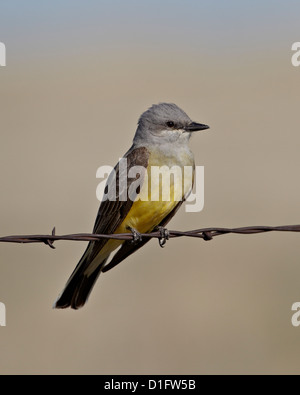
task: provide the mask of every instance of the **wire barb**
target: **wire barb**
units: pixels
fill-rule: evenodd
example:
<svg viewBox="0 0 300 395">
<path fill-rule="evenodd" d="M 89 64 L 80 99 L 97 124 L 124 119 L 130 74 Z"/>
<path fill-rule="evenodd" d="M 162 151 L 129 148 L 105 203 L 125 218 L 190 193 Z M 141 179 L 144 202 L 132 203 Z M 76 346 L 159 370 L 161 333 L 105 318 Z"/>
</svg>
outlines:
<svg viewBox="0 0 300 395">
<path fill-rule="evenodd" d="M 158 240 L 159 242 L 159 246 L 162 248 L 164 248 L 166 244 L 166 243 L 169 239 L 170 234 L 168 229 L 165 228 L 161 226 L 156 229 L 160 232 L 160 236 Z"/>
<path fill-rule="evenodd" d="M 50 247 L 51 249 L 55 249 L 57 248 L 53 245 L 54 241 L 53 239 L 46 239 L 48 240 L 44 240 L 44 243 Z M 56 228 L 54 227 L 51 234 L 53 236 L 55 236 Z"/>
</svg>

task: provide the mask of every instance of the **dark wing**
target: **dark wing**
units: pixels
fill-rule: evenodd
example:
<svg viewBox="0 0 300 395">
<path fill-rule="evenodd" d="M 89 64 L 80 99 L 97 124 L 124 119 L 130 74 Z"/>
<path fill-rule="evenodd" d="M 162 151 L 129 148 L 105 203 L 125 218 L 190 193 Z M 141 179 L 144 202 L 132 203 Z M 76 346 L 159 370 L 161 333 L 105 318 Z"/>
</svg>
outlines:
<svg viewBox="0 0 300 395">
<path fill-rule="evenodd" d="M 112 201 L 108 199 L 102 201 L 95 222 L 93 233 L 96 234 L 113 234 L 118 227 L 123 221 L 132 207 L 134 199 L 133 198 L 129 199 L 127 192 L 133 182 L 137 180 L 137 178 L 128 178 L 128 170 L 134 166 L 140 166 L 145 169 L 144 173 L 140 175 L 143 179 L 148 165 L 149 155 L 149 151 L 144 147 L 139 148 L 131 149 L 124 156 L 127 160 L 127 168 L 122 168 L 119 162 L 115 168 L 115 173 L 112 173 L 109 178 L 106 185 L 105 191 L 110 190 L 115 184 L 116 200 Z M 108 241 L 107 239 L 102 239 L 95 242 L 90 242 L 86 251 L 89 255 L 89 262 L 93 261 L 99 253 L 100 251 Z M 122 177 L 127 177 L 127 184 L 125 183 L 122 191 L 119 186 L 124 185 L 119 182 Z M 120 200 L 120 196 L 124 195 L 124 191 L 125 193 L 126 200 Z"/>
<path fill-rule="evenodd" d="M 109 263 L 102 268 L 102 272 L 106 272 L 113 268 L 130 255 L 142 247 L 148 242 L 150 241 L 150 239 L 146 239 L 144 240 L 143 240 L 137 244 L 133 244 L 131 240 L 129 241 L 125 241 Z M 179 209 L 184 201 L 184 198 L 183 200 L 178 202 L 178 203 L 175 207 L 157 226 L 164 226 L 168 224 L 169 222 Z"/>
<path fill-rule="evenodd" d="M 108 195 L 108 199 L 103 199 L 99 209 L 94 228 L 94 233 L 103 234 L 112 234 L 122 222 L 128 213 L 136 197 L 139 192 L 130 190 L 134 189 L 135 185 L 129 190 L 133 182 L 140 178 L 139 185 L 142 185 L 148 164 L 149 154 L 146 148 L 141 147 L 136 149 L 131 148 L 125 156 L 127 163 L 120 161 L 106 183 L 105 194 Z M 102 239 L 98 241 L 90 242 L 86 250 L 69 279 L 62 293 L 55 303 L 55 308 L 66 308 L 70 306 L 74 309 L 78 309 L 85 304 L 106 260 L 105 258 L 93 271 L 91 274 L 87 275 L 85 271 L 94 260 L 108 241 L 108 239 Z M 128 171 L 135 166 L 139 166 L 136 174 L 129 178 Z M 110 195 L 111 190 L 115 192 L 112 197 Z M 114 201 L 109 199 L 114 197 Z M 128 190 L 132 196 L 129 196 Z"/>
</svg>

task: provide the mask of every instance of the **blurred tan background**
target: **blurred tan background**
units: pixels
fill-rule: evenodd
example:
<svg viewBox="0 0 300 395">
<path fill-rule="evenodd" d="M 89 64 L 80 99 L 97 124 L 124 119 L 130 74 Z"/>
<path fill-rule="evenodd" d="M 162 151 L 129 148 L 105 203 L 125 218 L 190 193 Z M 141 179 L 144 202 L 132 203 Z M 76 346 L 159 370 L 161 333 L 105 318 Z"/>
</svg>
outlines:
<svg viewBox="0 0 300 395">
<path fill-rule="evenodd" d="M 102 165 L 114 165 L 131 143 L 139 115 L 151 105 L 163 101 L 174 102 L 184 109 L 194 121 L 210 124 L 210 132 L 196 134 L 191 142 L 197 165 L 205 165 L 205 210 L 200 213 L 186 213 L 183 208 L 169 225 L 170 229 L 184 230 L 210 226 L 286 225 L 300 223 L 299 148 L 299 95 L 300 69 L 291 65 L 291 44 L 299 39 L 299 2 L 240 2 L 152 1 L 64 1 L 58 2 L 2 2 L 0 6 L 0 40 L 7 46 L 7 66 L 0 68 L 1 190 L 0 235 L 49 233 L 54 225 L 58 234 L 91 232 L 99 203 L 96 199 L 96 169 Z M 0 244 L 0 299 L 7 307 L 7 327 L 0 327 L 0 374 L 284 374 L 298 374 L 300 370 L 300 329 L 291 325 L 292 303 L 300 301 L 300 234 L 267 234 L 248 236 L 226 235 L 209 242 L 185 238 L 170 241 L 163 251 L 154 240 L 110 272 L 100 277 L 86 307 L 79 311 L 53 311 L 51 307 L 84 250 L 85 242 L 57 242 L 55 251 L 43 245 Z"/>
</svg>

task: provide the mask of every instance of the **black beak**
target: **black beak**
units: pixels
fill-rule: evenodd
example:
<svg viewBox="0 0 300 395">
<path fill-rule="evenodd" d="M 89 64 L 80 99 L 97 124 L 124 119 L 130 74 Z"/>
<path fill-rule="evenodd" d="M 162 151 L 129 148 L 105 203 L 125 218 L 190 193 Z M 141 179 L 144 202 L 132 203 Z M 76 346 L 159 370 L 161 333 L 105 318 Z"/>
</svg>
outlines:
<svg viewBox="0 0 300 395">
<path fill-rule="evenodd" d="M 185 129 L 185 131 L 189 132 L 193 132 L 203 130 L 209 129 L 209 126 L 207 125 L 194 122 L 191 123 L 183 129 Z"/>
</svg>

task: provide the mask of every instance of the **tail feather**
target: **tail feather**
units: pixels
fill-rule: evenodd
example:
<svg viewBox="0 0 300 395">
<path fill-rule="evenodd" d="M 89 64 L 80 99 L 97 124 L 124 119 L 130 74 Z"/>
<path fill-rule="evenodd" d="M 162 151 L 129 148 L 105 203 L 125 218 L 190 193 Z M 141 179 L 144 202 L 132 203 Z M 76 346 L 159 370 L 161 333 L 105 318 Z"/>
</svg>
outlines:
<svg viewBox="0 0 300 395">
<path fill-rule="evenodd" d="M 70 307 L 76 310 L 84 306 L 87 301 L 90 294 L 101 272 L 103 266 L 107 260 L 106 257 L 95 269 L 92 273 L 88 274 L 83 270 L 81 269 L 85 267 L 84 261 L 80 262 L 80 263 L 75 269 L 63 291 L 54 304 L 53 308 L 58 309 L 64 309 Z"/>
</svg>

